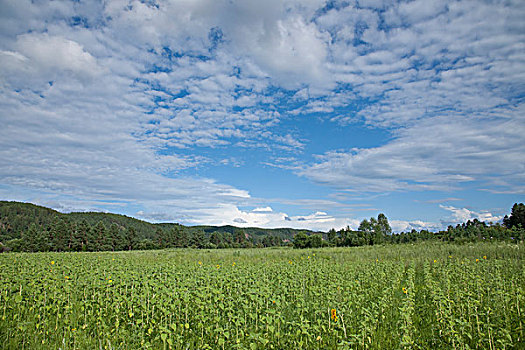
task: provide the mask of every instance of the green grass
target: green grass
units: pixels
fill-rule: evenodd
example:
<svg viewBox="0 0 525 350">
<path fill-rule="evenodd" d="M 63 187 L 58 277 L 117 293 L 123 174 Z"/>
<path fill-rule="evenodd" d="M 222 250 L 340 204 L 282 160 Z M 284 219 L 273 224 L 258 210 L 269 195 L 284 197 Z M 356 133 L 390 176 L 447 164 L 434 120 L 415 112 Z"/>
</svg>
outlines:
<svg viewBox="0 0 525 350">
<path fill-rule="evenodd" d="M 439 243 L 308 250 L 277 249 L 213 250 L 179 250 L 136 252 L 0 254 L 0 348 L 9 349 L 137 349 L 141 348 L 206 349 L 456 349 L 524 349 L 525 274 L 524 265 L 525 250 L 523 246 L 500 243 L 480 243 L 462 246 Z M 330 309 L 336 309 L 337 320 L 331 318 Z"/>
</svg>

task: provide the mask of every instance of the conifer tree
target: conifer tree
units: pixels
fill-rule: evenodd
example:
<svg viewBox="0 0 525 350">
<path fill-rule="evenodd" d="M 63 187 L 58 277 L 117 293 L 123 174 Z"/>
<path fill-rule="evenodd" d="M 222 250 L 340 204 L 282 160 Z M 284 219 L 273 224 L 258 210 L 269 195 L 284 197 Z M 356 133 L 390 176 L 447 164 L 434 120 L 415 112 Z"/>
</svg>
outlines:
<svg viewBox="0 0 525 350">
<path fill-rule="evenodd" d="M 109 244 L 106 231 L 106 227 L 102 221 L 100 221 L 94 226 L 93 231 L 95 238 L 95 247 L 94 247 L 96 251 L 102 251 L 111 250 L 111 246 Z"/>
<path fill-rule="evenodd" d="M 51 251 L 66 251 L 68 247 L 69 237 L 68 226 L 65 220 L 55 217 L 55 222 L 51 230 L 51 234 L 52 238 L 51 243 Z"/>
<path fill-rule="evenodd" d="M 521 203 L 515 203 L 512 208 L 510 218 L 506 215 L 503 220 L 503 224 L 508 228 L 517 227 L 525 228 L 525 204 Z"/>
<path fill-rule="evenodd" d="M 136 249 L 137 240 L 137 236 L 134 228 L 130 226 L 126 231 L 125 238 L 125 249 L 127 250 L 131 250 Z"/>
<path fill-rule="evenodd" d="M 112 223 L 108 231 L 108 238 L 111 248 L 111 250 L 115 251 L 116 250 L 120 250 L 121 241 L 120 232 L 118 225 L 114 223 Z"/>
<path fill-rule="evenodd" d="M 36 239 L 35 238 L 36 244 L 36 251 L 43 252 L 47 251 L 49 248 L 48 239 L 48 235 L 46 231 L 41 227 L 37 226 Z"/>
<path fill-rule="evenodd" d="M 174 240 L 174 247 L 181 248 L 188 247 L 190 242 L 189 241 L 188 235 L 185 229 L 177 225 L 172 229 L 171 234 Z"/>
<path fill-rule="evenodd" d="M 155 234 L 157 241 L 158 248 L 163 249 L 163 248 L 167 248 L 169 246 L 168 237 L 165 232 L 164 230 L 163 230 L 159 227 L 157 227 Z"/>
<path fill-rule="evenodd" d="M 37 228 L 35 224 L 31 223 L 27 231 L 22 232 L 21 239 L 21 249 L 24 251 L 28 252 L 32 252 L 37 251 L 36 236 L 37 238 Z"/>
<path fill-rule="evenodd" d="M 198 248 L 203 248 L 206 244 L 206 238 L 204 233 L 202 230 L 198 230 L 194 232 L 191 238 L 191 243 L 190 241 L 191 246 Z"/>
</svg>

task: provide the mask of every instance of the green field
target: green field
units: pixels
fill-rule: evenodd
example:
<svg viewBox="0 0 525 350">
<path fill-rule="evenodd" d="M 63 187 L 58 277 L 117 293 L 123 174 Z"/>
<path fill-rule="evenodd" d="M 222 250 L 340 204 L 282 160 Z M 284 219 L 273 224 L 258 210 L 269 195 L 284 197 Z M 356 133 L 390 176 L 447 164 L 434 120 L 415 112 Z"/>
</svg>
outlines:
<svg viewBox="0 0 525 350">
<path fill-rule="evenodd" d="M 282 249 L 207 250 L 175 250 L 135 252 L 73 253 L 13 253 L 0 255 L 0 349 L 137 349 L 141 348 L 206 349 L 405 349 L 525 349 L 525 272 L 524 267 L 525 250 L 523 244 L 489 243 L 462 245 L 427 243 L 423 244 L 304 250 Z"/>
</svg>

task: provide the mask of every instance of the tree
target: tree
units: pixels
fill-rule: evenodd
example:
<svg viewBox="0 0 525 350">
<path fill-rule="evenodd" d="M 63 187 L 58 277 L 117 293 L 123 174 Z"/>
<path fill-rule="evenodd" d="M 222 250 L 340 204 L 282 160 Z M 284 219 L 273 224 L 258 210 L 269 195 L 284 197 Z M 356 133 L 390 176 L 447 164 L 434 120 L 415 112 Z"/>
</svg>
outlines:
<svg viewBox="0 0 525 350">
<path fill-rule="evenodd" d="M 93 229 L 95 238 L 95 250 L 98 251 L 107 251 L 112 249 L 110 242 L 110 240 L 108 239 L 106 231 L 107 231 L 105 226 L 103 222 L 99 221 L 95 226 Z"/>
<path fill-rule="evenodd" d="M 307 248 L 308 246 L 309 241 L 308 236 L 305 232 L 301 231 L 294 236 L 294 240 L 293 245 L 294 243 L 294 248 Z"/>
<path fill-rule="evenodd" d="M 392 232 L 391 226 L 389 224 L 387 217 L 382 213 L 381 212 L 378 216 L 376 225 L 375 230 L 383 236 L 390 235 Z"/>
<path fill-rule="evenodd" d="M 246 239 L 246 235 L 243 229 L 235 229 L 234 233 L 233 242 L 239 244 L 239 245 Z"/>
<path fill-rule="evenodd" d="M 519 226 L 520 224 L 522 228 L 525 228 L 525 204 L 521 203 L 515 203 L 512 208 L 510 218 L 506 215 L 503 220 L 503 224 L 508 228 L 517 227 L 521 227 Z"/>
<path fill-rule="evenodd" d="M 118 250 L 120 250 L 123 244 L 122 243 L 122 239 L 121 235 L 120 230 L 117 224 L 113 223 L 112 223 L 109 229 L 108 234 L 109 242 L 113 251 Z"/>
<path fill-rule="evenodd" d="M 210 236 L 210 243 L 214 243 L 213 244 L 218 247 L 223 241 L 221 232 L 218 231 L 214 231 Z"/>
<path fill-rule="evenodd" d="M 369 222 L 366 218 L 360 224 L 358 230 L 364 237 L 366 242 L 363 244 L 373 244 L 373 240 L 374 226 L 377 222 L 375 218 L 372 217 Z"/>
<path fill-rule="evenodd" d="M 68 249 L 69 243 L 70 234 L 68 224 L 62 219 L 55 217 L 55 222 L 51 230 L 52 239 L 51 242 L 52 245 L 51 248 L 52 251 L 64 251 Z"/>
<path fill-rule="evenodd" d="M 170 240 L 172 240 L 172 246 L 176 247 L 177 248 L 181 248 L 188 247 L 189 243 L 189 238 L 187 233 L 184 229 L 177 225 L 171 230 L 170 235 Z"/>
<path fill-rule="evenodd" d="M 336 237 L 337 239 L 337 234 L 335 230 L 333 228 L 329 230 L 327 234 L 327 238 L 329 242 L 331 245 L 335 245 Z"/>
<path fill-rule="evenodd" d="M 157 241 L 158 248 L 162 249 L 168 247 L 168 238 L 164 230 L 159 227 L 157 227 L 155 232 L 155 236 Z"/>
<path fill-rule="evenodd" d="M 84 218 L 81 222 L 76 225 L 76 229 L 73 235 L 72 244 L 72 250 L 77 251 L 87 251 L 89 248 L 89 244 L 94 245 L 94 240 L 91 234 L 91 230 L 90 226 Z"/>
<path fill-rule="evenodd" d="M 231 233 L 229 232 L 223 232 L 222 235 L 222 242 L 223 243 L 219 244 L 219 248 L 231 248 L 232 246 L 233 237 Z"/>
<path fill-rule="evenodd" d="M 379 244 L 384 242 L 387 236 L 391 234 L 392 230 L 389 224 L 386 216 L 382 213 L 380 213 L 377 218 L 371 217 L 369 221 L 365 219 L 360 223 L 358 230 L 364 236 L 366 243 L 364 244 Z"/>
<path fill-rule="evenodd" d="M 322 246 L 323 244 L 322 235 L 320 234 L 313 234 L 308 237 L 308 246 L 312 248 L 318 248 Z"/>
<path fill-rule="evenodd" d="M 37 246 L 36 237 L 37 239 L 37 228 L 35 224 L 31 223 L 28 230 L 23 232 L 21 237 L 22 249 L 24 251 L 31 252 L 38 251 Z"/>
<path fill-rule="evenodd" d="M 134 228 L 130 226 L 126 231 L 125 236 L 125 249 L 128 250 L 132 250 L 136 248 L 137 240 L 137 235 Z"/>
<path fill-rule="evenodd" d="M 388 220 L 386 216 L 382 213 L 380 213 L 377 218 L 377 220 L 374 220 L 373 225 L 373 231 L 372 244 L 378 244 L 383 243 L 387 236 L 391 234 L 392 230 L 388 222 Z M 372 218 L 371 221 L 372 223 Z"/>
<path fill-rule="evenodd" d="M 83 239 L 82 234 L 79 229 L 81 224 L 77 224 L 73 224 L 72 226 L 72 230 L 71 237 L 69 245 L 71 251 L 77 251 L 77 252 L 82 250 L 83 242 L 82 237 Z"/>
<path fill-rule="evenodd" d="M 201 248 L 205 247 L 206 243 L 206 239 L 204 231 L 200 230 L 198 230 L 194 232 L 191 238 L 190 245 L 196 248 Z"/>
<path fill-rule="evenodd" d="M 35 241 L 35 247 L 36 251 L 44 252 L 48 250 L 49 249 L 48 240 L 48 236 L 47 232 L 40 227 L 37 227 L 37 229 Z"/>
<path fill-rule="evenodd" d="M 366 219 L 364 219 L 360 224 L 357 230 L 366 233 L 371 233 L 373 229 L 371 223 Z"/>
</svg>

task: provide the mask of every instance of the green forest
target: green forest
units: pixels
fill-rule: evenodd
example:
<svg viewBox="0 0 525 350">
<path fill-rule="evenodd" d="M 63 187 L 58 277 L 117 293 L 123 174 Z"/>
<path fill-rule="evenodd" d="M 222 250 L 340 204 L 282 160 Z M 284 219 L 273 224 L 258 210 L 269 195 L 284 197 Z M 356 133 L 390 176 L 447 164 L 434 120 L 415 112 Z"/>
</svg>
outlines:
<svg viewBox="0 0 525 350">
<path fill-rule="evenodd" d="M 49 251 L 106 251 L 143 250 L 186 247 L 211 249 L 220 248 L 244 248 L 278 246 L 291 244 L 294 236 L 300 232 L 311 236 L 314 232 L 306 230 L 282 229 L 240 228 L 232 226 L 185 226 L 174 223 L 163 223 L 155 224 L 118 214 L 94 212 L 76 212 L 65 214 L 52 209 L 28 203 L 0 201 L 0 251 L 15 251 L 38 252 Z"/>
<path fill-rule="evenodd" d="M 348 227 L 337 231 L 333 229 L 326 233 L 286 228 L 279 229 L 241 228 L 230 226 L 186 226 L 174 223 L 166 223 L 154 224 L 118 214 L 91 212 L 77 212 L 65 214 L 52 209 L 28 203 L 0 201 L 0 252 L 15 251 L 35 252 L 56 251 L 106 251 L 145 250 L 171 248 L 244 248 L 282 246 L 291 246 L 297 248 L 339 247 L 405 243 L 432 240 L 460 243 L 478 241 L 503 240 L 518 242 L 525 239 L 525 205 L 521 203 L 514 204 L 509 215 L 505 216 L 502 223 L 486 223 L 476 219 L 436 232 L 431 232 L 427 230 L 393 233 L 387 218 L 384 214 L 362 221 L 357 231 Z"/>
</svg>

